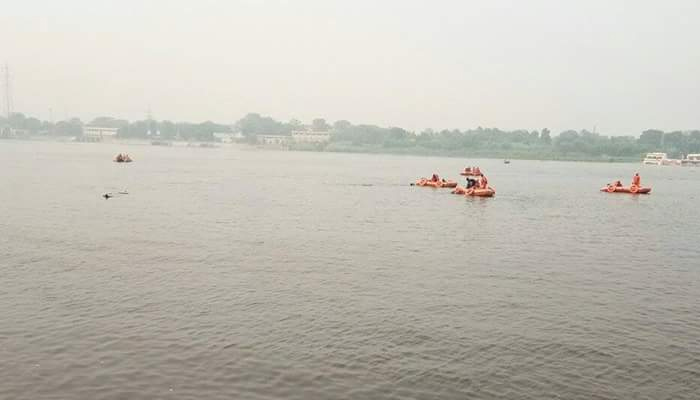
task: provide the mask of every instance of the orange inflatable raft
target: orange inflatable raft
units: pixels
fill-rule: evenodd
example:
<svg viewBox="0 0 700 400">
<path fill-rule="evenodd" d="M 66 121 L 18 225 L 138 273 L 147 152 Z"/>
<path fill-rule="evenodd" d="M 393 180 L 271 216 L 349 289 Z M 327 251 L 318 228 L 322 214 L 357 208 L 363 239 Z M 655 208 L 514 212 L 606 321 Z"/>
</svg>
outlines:
<svg viewBox="0 0 700 400">
<path fill-rule="evenodd" d="M 495 191 L 492 187 L 482 188 L 465 188 L 461 186 L 457 186 L 452 192 L 454 194 L 458 194 L 467 196 L 480 197 L 492 197 L 495 195 Z"/>
<path fill-rule="evenodd" d="M 479 176 L 481 175 L 481 171 L 479 167 L 473 167 L 475 168 L 470 167 L 466 167 L 461 173 L 460 171 L 460 175 L 465 176 Z"/>
<path fill-rule="evenodd" d="M 434 181 L 422 178 L 415 182 L 415 186 L 424 186 L 438 188 L 454 188 L 457 186 L 457 182 L 448 180 L 446 181 L 438 180 L 440 181 Z"/>
<path fill-rule="evenodd" d="M 609 184 L 599 190 L 602 192 L 615 193 L 645 194 L 649 194 L 651 191 L 651 187 L 641 187 L 636 185 L 632 185 L 628 187 L 621 186 L 617 186 L 612 184 Z"/>
</svg>

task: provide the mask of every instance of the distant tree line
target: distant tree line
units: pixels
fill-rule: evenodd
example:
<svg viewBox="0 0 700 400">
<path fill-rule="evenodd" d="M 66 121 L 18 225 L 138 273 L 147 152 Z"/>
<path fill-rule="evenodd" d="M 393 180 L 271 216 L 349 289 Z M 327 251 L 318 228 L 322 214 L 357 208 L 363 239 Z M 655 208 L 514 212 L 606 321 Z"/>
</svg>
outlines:
<svg viewBox="0 0 700 400">
<path fill-rule="evenodd" d="M 0 117 L 0 124 L 7 124 L 12 128 L 28 135 L 65 136 L 81 136 L 85 125 L 105 127 L 118 129 L 117 136 L 125 138 L 159 138 L 165 140 L 215 141 L 214 133 L 231 133 L 231 126 L 208 121 L 197 123 L 148 120 L 131 121 L 109 117 L 98 117 L 86 123 L 77 118 L 73 118 L 52 123 L 48 121 L 41 121 L 36 118 L 28 117 L 21 113 L 14 113 L 6 120 Z"/>
<path fill-rule="evenodd" d="M 700 153 L 700 130 L 665 132 L 653 129 L 642 132 L 639 137 L 629 136 L 607 136 L 585 130 L 578 131 L 566 130 L 553 137 L 548 128 L 533 131 L 523 130 L 504 131 L 497 128 L 479 128 L 463 130 L 446 130 L 436 131 L 429 129 L 416 133 L 397 127 L 382 127 L 364 124 L 354 125 L 349 121 L 341 120 L 329 125 L 322 119 L 315 119 L 309 126 L 304 126 L 296 119 L 286 123 L 256 114 L 248 114 L 236 123 L 235 129 L 239 131 L 250 141 L 254 141 L 257 134 L 289 135 L 291 131 L 305 127 L 315 130 L 326 130 L 331 132 L 331 140 L 325 149 L 340 151 L 383 151 L 392 152 L 496 156 L 520 158 L 573 159 L 632 159 L 642 157 L 644 153 L 655 151 L 667 152 L 672 157 L 679 157 L 691 153 Z"/>
<path fill-rule="evenodd" d="M 306 126 L 300 121 L 296 119 L 292 119 L 286 123 L 275 120 L 273 118 L 254 113 L 249 113 L 234 124 L 234 129 L 242 134 L 248 142 L 255 142 L 258 135 L 291 135 L 294 130 L 301 130 L 309 128 L 318 131 L 331 131 L 331 126 L 327 124 L 323 118 L 314 119 L 310 125 Z"/>
<path fill-rule="evenodd" d="M 330 142 L 319 149 L 331 151 L 365 151 L 487 156 L 519 158 L 570 159 L 627 159 L 640 158 L 645 152 L 662 151 L 677 158 L 690 153 L 700 153 L 700 130 L 666 132 L 654 129 L 643 131 L 639 137 L 629 136 L 607 136 L 585 130 L 567 130 L 553 136 L 548 129 L 506 131 L 495 128 L 456 129 L 436 131 L 428 129 L 418 133 L 395 127 L 382 127 L 364 124 L 355 125 L 343 119 L 330 124 L 320 117 L 306 124 L 294 118 L 286 123 L 255 113 L 249 113 L 232 125 L 220 124 L 209 121 L 198 123 L 146 120 L 131 121 L 109 117 L 98 117 L 86 124 L 118 128 L 118 136 L 126 138 L 142 138 L 157 137 L 169 140 L 184 140 L 211 141 L 215 140 L 213 133 L 240 133 L 244 141 L 254 143 L 259 135 L 289 135 L 296 130 L 308 129 L 330 132 Z M 80 119 L 74 118 L 53 123 L 16 113 L 7 120 L 0 118 L 0 124 L 35 135 L 78 136 L 82 134 L 83 123 Z"/>
</svg>

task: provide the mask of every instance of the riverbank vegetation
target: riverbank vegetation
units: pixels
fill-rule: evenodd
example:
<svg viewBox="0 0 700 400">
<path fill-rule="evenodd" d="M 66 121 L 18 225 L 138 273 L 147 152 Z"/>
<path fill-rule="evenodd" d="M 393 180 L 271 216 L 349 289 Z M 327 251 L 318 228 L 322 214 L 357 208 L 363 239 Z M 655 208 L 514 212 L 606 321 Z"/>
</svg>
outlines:
<svg viewBox="0 0 700 400">
<path fill-rule="evenodd" d="M 327 143 L 290 145 L 291 149 L 323 151 L 436 155 L 526 159 L 625 161 L 639 160 L 646 152 L 663 151 L 676 158 L 691 153 L 700 153 L 700 130 L 666 132 L 654 129 L 645 130 L 638 136 L 607 136 L 585 130 L 567 130 L 554 135 L 548 129 L 503 131 L 497 128 L 477 128 L 462 130 L 425 130 L 421 132 L 413 132 L 397 127 L 383 127 L 340 120 L 331 124 L 320 118 L 305 124 L 295 119 L 284 122 L 252 112 L 231 125 L 207 121 L 199 123 L 146 120 L 130 121 L 109 117 L 100 117 L 86 123 L 76 118 L 54 123 L 16 113 L 7 120 L 0 118 L 0 127 L 8 127 L 25 135 L 64 136 L 80 137 L 84 125 L 116 128 L 120 138 L 158 138 L 162 140 L 217 141 L 216 133 L 237 133 L 239 141 L 256 144 L 259 135 L 291 135 L 292 131 L 305 129 L 328 132 L 331 138 Z"/>
</svg>

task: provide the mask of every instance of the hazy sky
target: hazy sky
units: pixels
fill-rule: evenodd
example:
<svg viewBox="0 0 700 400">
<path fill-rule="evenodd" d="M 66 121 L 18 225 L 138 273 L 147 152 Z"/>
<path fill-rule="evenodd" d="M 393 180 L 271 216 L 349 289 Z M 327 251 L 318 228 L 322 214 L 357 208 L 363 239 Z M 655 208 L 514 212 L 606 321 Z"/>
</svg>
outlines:
<svg viewBox="0 0 700 400">
<path fill-rule="evenodd" d="M 64 0 L 60 1 L 0 0 L 0 61 L 11 64 L 15 110 L 48 119 L 52 107 L 54 120 L 76 115 L 86 120 L 99 115 L 143 119 L 150 106 L 156 119 L 233 122 L 248 112 L 258 112 L 283 120 L 297 118 L 306 121 L 316 117 L 405 127 L 409 129 L 489 127 L 539 129 L 593 129 L 610 134 L 636 134 L 650 126 L 666 130 L 700 128 L 700 0 L 633 1 L 609 0 L 368 1 L 362 0 L 233 1 L 173 0 L 134 1 Z"/>
</svg>

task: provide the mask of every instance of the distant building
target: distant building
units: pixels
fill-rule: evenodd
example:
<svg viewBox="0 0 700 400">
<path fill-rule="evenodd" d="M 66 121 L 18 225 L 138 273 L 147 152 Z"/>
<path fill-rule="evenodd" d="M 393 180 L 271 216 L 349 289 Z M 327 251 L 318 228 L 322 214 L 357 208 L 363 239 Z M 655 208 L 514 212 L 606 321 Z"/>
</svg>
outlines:
<svg viewBox="0 0 700 400">
<path fill-rule="evenodd" d="M 325 143 L 330 141 L 330 132 L 326 131 L 300 130 L 298 131 L 292 131 L 292 138 L 295 143 Z"/>
<path fill-rule="evenodd" d="M 15 130 L 13 129 L 8 125 L 0 125 L 0 138 L 15 138 L 17 135 Z"/>
<path fill-rule="evenodd" d="M 223 143 L 232 143 L 238 140 L 240 140 L 244 138 L 244 137 L 241 132 L 236 132 L 232 133 L 230 132 L 218 133 L 216 132 L 212 134 L 212 135 Z"/>
<path fill-rule="evenodd" d="M 88 140 L 101 141 L 106 139 L 110 139 L 116 136 L 119 128 L 114 128 L 91 126 L 83 126 L 83 137 Z"/>
<path fill-rule="evenodd" d="M 291 137 L 287 135 L 257 135 L 257 140 L 259 144 L 268 145 L 287 145 L 291 142 Z"/>
</svg>

